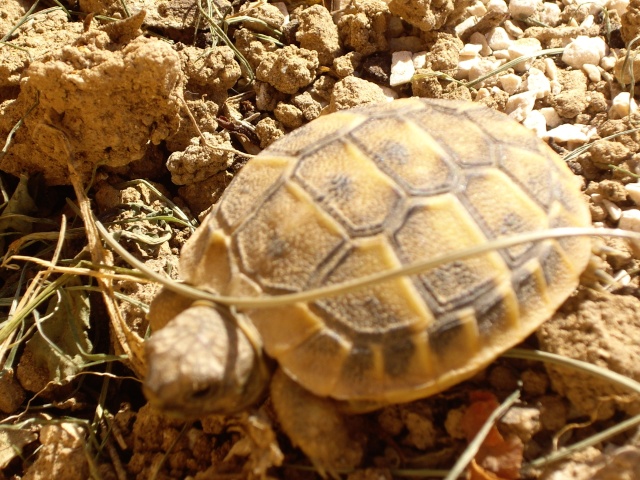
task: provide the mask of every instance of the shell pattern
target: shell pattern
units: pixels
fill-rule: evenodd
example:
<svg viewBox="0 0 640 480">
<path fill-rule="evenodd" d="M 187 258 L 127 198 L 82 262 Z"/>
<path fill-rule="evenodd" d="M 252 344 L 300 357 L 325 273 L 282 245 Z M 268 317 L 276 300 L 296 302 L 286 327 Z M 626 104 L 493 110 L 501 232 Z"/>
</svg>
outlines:
<svg viewBox="0 0 640 480">
<path fill-rule="evenodd" d="M 589 212 L 576 179 L 561 159 L 530 131 L 504 115 L 477 104 L 413 98 L 323 116 L 281 139 L 248 163 L 229 186 L 221 200 L 182 252 L 181 273 L 187 282 L 226 295 L 277 295 L 338 283 L 484 243 L 488 240 L 541 229 L 590 225 Z M 261 334 L 266 350 L 294 380 L 313 393 L 343 400 L 387 403 L 408 401 L 435 393 L 472 375 L 508 348 L 521 341 L 549 317 L 575 288 L 590 256 L 590 240 L 576 237 L 515 246 L 447 264 L 411 277 L 401 277 L 344 294 L 286 306 L 243 311 Z"/>
</svg>

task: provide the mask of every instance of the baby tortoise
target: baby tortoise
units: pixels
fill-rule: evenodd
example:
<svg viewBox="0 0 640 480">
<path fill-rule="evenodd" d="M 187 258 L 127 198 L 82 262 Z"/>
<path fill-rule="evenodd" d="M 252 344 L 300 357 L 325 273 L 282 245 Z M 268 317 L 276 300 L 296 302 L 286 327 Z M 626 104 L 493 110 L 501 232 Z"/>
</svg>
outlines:
<svg viewBox="0 0 640 480">
<path fill-rule="evenodd" d="M 265 297 L 303 291 L 343 282 L 481 244 L 495 238 L 550 228 L 590 226 L 590 216 L 578 182 L 561 159 L 529 130 L 504 115 L 474 103 L 412 98 L 325 115 L 279 140 L 247 164 L 182 251 L 180 267 L 184 282 L 221 295 Z M 346 427 L 344 412 L 366 411 L 388 404 L 413 401 L 441 391 L 469 377 L 533 332 L 572 293 L 591 255 L 590 240 L 576 237 L 519 245 L 446 264 L 411 277 L 399 277 L 343 294 L 269 308 L 231 309 L 192 301 L 164 289 L 153 303 L 150 315 L 154 332 L 147 344 L 148 370 L 145 387 L 150 402 L 164 409 L 190 416 L 238 411 L 258 401 L 270 379 L 272 403 L 284 431 L 323 472 L 358 464 L 362 451 L 358 435 Z M 272 379 L 261 352 L 279 365 Z"/>
</svg>

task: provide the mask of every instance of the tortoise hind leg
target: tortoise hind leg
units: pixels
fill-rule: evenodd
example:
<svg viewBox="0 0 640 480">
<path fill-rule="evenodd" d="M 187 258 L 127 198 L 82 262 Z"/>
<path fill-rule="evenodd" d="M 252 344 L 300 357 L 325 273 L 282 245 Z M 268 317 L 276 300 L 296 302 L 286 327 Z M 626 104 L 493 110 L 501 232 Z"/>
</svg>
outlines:
<svg viewBox="0 0 640 480">
<path fill-rule="evenodd" d="M 363 451 L 364 436 L 356 434 L 350 430 L 346 416 L 339 411 L 339 402 L 331 399 L 318 397 L 304 389 L 288 377 L 282 370 L 278 369 L 273 378 L 271 386 L 271 394 L 272 402 L 282 428 L 293 444 L 299 447 L 311 461 L 323 478 L 328 474 L 336 478 L 338 469 L 352 469 L 360 463 Z"/>
</svg>

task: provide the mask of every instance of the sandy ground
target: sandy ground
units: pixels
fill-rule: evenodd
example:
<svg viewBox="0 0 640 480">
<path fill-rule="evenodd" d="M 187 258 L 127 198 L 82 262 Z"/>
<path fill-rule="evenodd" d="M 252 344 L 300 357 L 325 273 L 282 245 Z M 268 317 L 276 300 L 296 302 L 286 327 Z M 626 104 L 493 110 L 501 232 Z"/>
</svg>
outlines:
<svg viewBox="0 0 640 480">
<path fill-rule="evenodd" d="M 23 254 L 50 259 L 65 215 L 67 236 L 59 257 L 66 266 L 97 259 L 82 249 L 97 239 L 85 234 L 77 212 L 63 200 L 78 197 L 69 184 L 83 185 L 101 222 L 111 222 L 136 258 L 176 279 L 179 249 L 192 232 L 188 219 L 202 218 L 250 155 L 320 115 L 364 104 L 414 95 L 481 102 L 524 122 L 566 158 L 571 170 L 582 178 L 594 225 L 638 230 L 640 135 L 632 130 L 640 120 L 630 83 L 640 70 L 625 48 L 639 33 L 640 3 L 619 1 L 583 3 L 488 0 L 451 2 L 356 0 L 333 5 L 300 2 L 288 4 L 218 2 L 202 9 L 187 1 L 140 0 L 126 4 L 107 0 L 82 0 L 67 13 L 58 7 L 37 10 L 25 19 L 30 1 L 3 0 L 0 19 L 0 138 L 7 139 L 0 158 L 5 206 L 1 219 L 3 254 Z M 145 372 L 141 344 L 148 327 L 144 311 L 158 287 L 133 277 L 118 279 L 110 300 L 80 287 L 105 285 L 74 274 L 31 314 L 26 301 L 46 268 L 6 258 L 2 270 L 4 309 L 15 318 L 24 310 L 23 328 L 7 321 L 1 327 L 3 371 L 0 377 L 0 478 L 141 478 L 311 478 L 307 460 L 279 430 L 269 399 L 257 409 L 229 418 L 212 416 L 185 424 L 148 407 L 137 379 Z M 561 446 L 572 444 L 640 413 L 640 399 L 612 382 L 536 362 L 502 358 L 467 382 L 435 397 L 358 416 L 358 429 L 369 439 L 362 469 L 348 475 L 353 479 L 399 478 L 411 470 L 451 468 L 489 411 L 522 384 L 522 400 L 502 419 L 477 457 L 472 478 L 608 479 L 640 478 L 640 441 L 632 429 L 578 451 L 568 460 L 531 467 L 529 463 Z M 593 269 L 584 275 L 581 287 L 526 345 L 605 367 L 640 382 L 639 252 L 621 240 L 603 240 L 596 259 L 599 270 L 619 280 L 605 291 L 597 291 Z M 545 49 L 565 49 L 547 57 L 537 56 L 484 77 L 507 61 Z M 176 207 L 186 212 L 187 221 L 176 220 Z M 42 281 L 53 282 L 61 273 L 48 273 Z M 150 179 L 156 191 L 135 180 Z"/>
</svg>

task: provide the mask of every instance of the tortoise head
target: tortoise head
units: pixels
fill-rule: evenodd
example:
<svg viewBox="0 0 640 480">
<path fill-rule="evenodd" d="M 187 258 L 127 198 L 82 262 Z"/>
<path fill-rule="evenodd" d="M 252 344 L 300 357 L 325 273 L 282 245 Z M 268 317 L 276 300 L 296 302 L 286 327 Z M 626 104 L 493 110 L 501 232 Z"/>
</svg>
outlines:
<svg viewBox="0 0 640 480">
<path fill-rule="evenodd" d="M 214 413 L 231 413 L 242 410 L 260 399 L 269 382 L 269 372 L 265 365 L 261 350 L 243 331 L 231 313 L 212 304 L 196 303 L 185 308 L 191 302 L 165 290 L 153 301 L 149 315 L 153 329 L 155 319 L 160 318 L 160 324 L 167 322 L 145 342 L 147 373 L 144 382 L 145 394 L 152 405 L 173 415 L 192 418 Z"/>
</svg>

